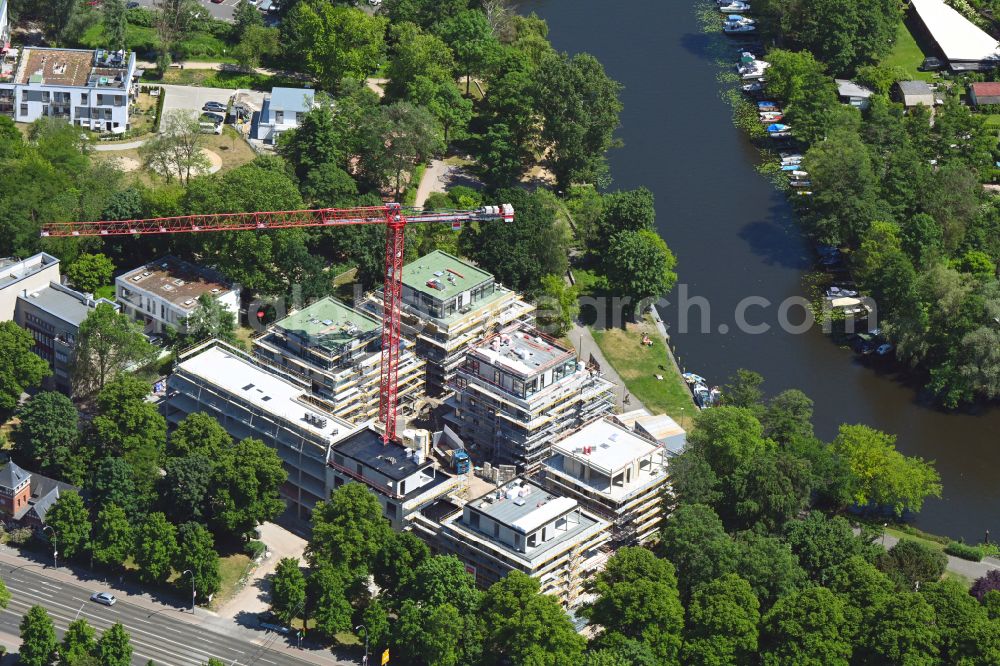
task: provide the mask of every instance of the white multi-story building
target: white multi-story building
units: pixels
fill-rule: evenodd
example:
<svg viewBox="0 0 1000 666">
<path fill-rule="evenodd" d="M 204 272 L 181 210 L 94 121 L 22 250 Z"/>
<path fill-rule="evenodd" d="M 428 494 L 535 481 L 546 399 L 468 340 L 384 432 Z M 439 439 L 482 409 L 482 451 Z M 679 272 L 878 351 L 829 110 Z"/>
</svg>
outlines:
<svg viewBox="0 0 1000 666">
<path fill-rule="evenodd" d="M 19 296 L 42 289 L 53 282 L 57 283 L 61 282 L 58 258 L 43 252 L 23 260 L 11 259 L 0 259 L 0 321 L 13 321 Z"/>
<path fill-rule="evenodd" d="M 43 117 L 63 118 L 72 124 L 98 132 L 123 133 L 129 128 L 130 103 L 134 92 L 133 80 L 136 69 L 136 54 L 117 51 L 66 49 L 33 47 L 15 48 L 2 41 L 0 56 L 0 112 L 19 122 L 31 122 Z"/>
<path fill-rule="evenodd" d="M 240 300 L 240 289 L 229 282 L 215 271 L 168 256 L 149 263 L 118 276 L 115 281 L 116 297 L 124 313 L 142 323 L 146 334 L 162 334 L 168 326 L 179 331 L 185 330 L 187 317 L 197 308 L 200 296 L 207 295 L 221 303 L 223 307 L 238 316 Z"/>
<path fill-rule="evenodd" d="M 429 541 L 435 551 L 454 555 L 461 560 L 480 586 L 488 587 L 514 569 L 539 579 L 542 593 L 555 595 L 566 607 L 576 606 L 583 591 L 583 584 L 603 567 L 609 555 L 606 545 L 610 538 L 610 524 L 582 507 L 576 499 L 556 495 L 527 480 L 517 478 L 502 488 L 494 490 L 461 506 L 445 499 L 414 517 L 414 533 Z"/>
<path fill-rule="evenodd" d="M 615 546 L 642 544 L 655 535 L 662 518 L 664 493 L 669 491 L 667 468 L 669 453 L 664 447 L 609 420 L 600 419 L 593 422 L 552 445 L 552 454 L 542 465 L 543 484 L 549 492 L 575 498 L 590 510 L 613 524 L 612 536 Z"/>
<path fill-rule="evenodd" d="M 315 91 L 310 89 L 275 87 L 264 100 L 254 138 L 269 144 L 276 144 L 281 134 L 286 131 L 297 128 L 302 116 L 312 109 L 315 104 Z"/>
<path fill-rule="evenodd" d="M 459 367 L 456 377 L 455 412 L 446 416 L 463 441 L 476 453 L 494 464 L 515 464 L 522 471 L 533 472 L 549 454 L 552 441 L 596 418 L 611 411 L 614 385 L 580 363 L 573 351 L 526 325 L 516 324 L 468 346 L 463 364 Z"/>
</svg>

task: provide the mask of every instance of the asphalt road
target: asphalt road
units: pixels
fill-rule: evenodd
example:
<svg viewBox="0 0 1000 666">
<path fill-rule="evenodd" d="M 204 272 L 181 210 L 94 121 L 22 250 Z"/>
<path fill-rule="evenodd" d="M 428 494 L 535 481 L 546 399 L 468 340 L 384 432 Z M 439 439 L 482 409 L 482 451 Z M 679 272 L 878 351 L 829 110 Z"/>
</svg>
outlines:
<svg viewBox="0 0 1000 666">
<path fill-rule="evenodd" d="M 82 617 L 100 633 L 116 622 L 121 622 L 130 634 L 133 648 L 133 664 L 141 666 L 152 660 L 159 666 L 201 666 L 213 657 L 220 659 L 228 666 L 311 666 L 309 662 L 267 648 L 287 638 L 272 632 L 262 634 L 256 645 L 237 635 L 229 635 L 177 618 L 178 610 L 151 610 L 120 599 L 113 607 L 102 606 L 88 600 L 93 590 L 47 578 L 37 564 L 15 567 L 5 563 L 0 569 L 0 573 L 12 595 L 8 608 L 0 613 L 0 632 L 18 635 L 21 618 L 35 604 L 45 607 L 53 620 L 60 638 L 67 625 L 75 619 Z"/>
</svg>

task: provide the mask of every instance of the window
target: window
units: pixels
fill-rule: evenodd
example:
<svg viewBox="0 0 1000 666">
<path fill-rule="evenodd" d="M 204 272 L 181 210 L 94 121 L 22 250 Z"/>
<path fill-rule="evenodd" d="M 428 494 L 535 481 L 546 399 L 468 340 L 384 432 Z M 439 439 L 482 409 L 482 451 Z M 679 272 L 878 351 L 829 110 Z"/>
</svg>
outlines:
<svg viewBox="0 0 1000 666">
<path fill-rule="evenodd" d="M 23 117 L 28 115 L 28 106 L 25 102 L 20 105 L 20 110 L 19 114 Z"/>
<path fill-rule="evenodd" d="M 385 507 L 385 511 L 386 515 L 390 518 L 395 518 L 397 515 L 397 506 L 392 503 L 387 503 Z"/>
<path fill-rule="evenodd" d="M 474 512 L 470 514 L 470 525 L 474 528 L 478 529 L 480 525 L 480 515 Z"/>
<path fill-rule="evenodd" d="M 406 491 L 406 480 L 402 480 L 404 481 L 401 481 L 399 487 L 399 491 L 398 491 L 400 495 L 405 495 Z"/>
</svg>

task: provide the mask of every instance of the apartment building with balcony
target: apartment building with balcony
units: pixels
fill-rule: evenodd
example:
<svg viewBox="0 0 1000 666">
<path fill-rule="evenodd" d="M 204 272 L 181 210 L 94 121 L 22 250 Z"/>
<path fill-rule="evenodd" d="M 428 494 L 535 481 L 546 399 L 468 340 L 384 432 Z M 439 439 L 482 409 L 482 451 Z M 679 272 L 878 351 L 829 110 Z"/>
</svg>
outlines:
<svg viewBox="0 0 1000 666">
<path fill-rule="evenodd" d="M 116 299 L 121 304 L 123 312 L 142 324 L 145 332 L 150 335 L 163 333 L 167 327 L 180 331 L 185 331 L 187 319 L 197 307 L 200 296 L 206 295 L 220 302 L 224 308 L 238 316 L 240 300 L 240 289 L 213 270 L 167 256 L 134 269 L 118 276 L 115 281 Z"/>
<path fill-rule="evenodd" d="M 467 345 L 488 333 L 516 321 L 529 321 L 535 308 L 517 293 L 498 284 L 492 275 L 470 263 L 438 249 L 404 266 L 402 276 L 402 305 L 401 325 L 404 336 L 415 341 L 416 354 L 427 361 L 427 390 L 430 395 L 439 396 L 452 392 L 457 369 L 463 362 Z M 380 315 L 382 307 L 382 292 L 376 292 L 365 302 L 365 308 Z"/>
<path fill-rule="evenodd" d="M 180 356 L 167 382 L 167 394 L 163 411 L 169 425 L 173 427 L 189 414 L 202 411 L 214 417 L 236 441 L 251 437 L 260 439 L 276 450 L 288 475 L 287 481 L 280 491 L 299 519 L 307 520 L 316 501 L 328 499 L 335 484 L 333 470 L 327 463 L 331 446 L 366 426 L 353 424 L 329 412 L 325 404 L 311 395 L 308 381 L 275 370 L 254 357 L 223 343 L 211 340 Z"/>
<path fill-rule="evenodd" d="M 573 352 L 528 326 L 519 322 L 468 346 L 464 362 L 456 373 L 455 411 L 447 417 L 467 445 L 494 464 L 515 464 L 522 471 L 534 472 L 549 454 L 551 442 L 586 423 L 612 411 L 614 385 L 578 362 Z"/>
<path fill-rule="evenodd" d="M 33 352 L 49 364 L 53 374 L 42 382 L 44 387 L 69 394 L 72 389 L 71 367 L 80 325 L 100 303 L 105 303 L 118 310 L 118 305 L 106 299 L 95 299 L 90 295 L 79 292 L 54 281 L 40 288 L 31 290 L 26 289 L 19 295 L 15 306 L 14 321 L 32 334 L 34 341 Z"/>
<path fill-rule="evenodd" d="M 266 333 L 253 341 L 253 353 L 283 368 L 288 369 L 308 378 L 313 392 L 330 403 L 335 415 L 356 422 L 378 418 L 381 357 L 381 322 L 370 314 L 356 310 L 331 297 L 325 297 L 273 324 Z M 412 343 L 404 340 L 398 362 L 398 397 L 401 414 L 425 395 L 424 361 L 413 354 Z"/>
<path fill-rule="evenodd" d="M 663 498 L 670 490 L 668 474 L 669 453 L 665 447 L 635 433 L 611 420 L 599 419 L 552 444 L 552 455 L 544 461 L 541 471 L 542 484 L 550 493 L 574 498 L 589 510 L 612 524 L 612 546 L 617 547 L 646 543 L 655 536 L 663 516 Z"/>
<path fill-rule="evenodd" d="M 610 524 L 583 507 L 576 499 L 556 495 L 525 479 L 517 478 L 502 488 L 493 490 L 462 505 L 443 500 L 414 519 L 414 533 L 429 541 L 433 551 L 454 555 L 462 561 L 481 587 L 488 587 L 514 569 L 539 579 L 542 593 L 554 595 L 566 607 L 575 607 L 583 593 L 583 584 L 601 569 L 609 556 Z"/>
<path fill-rule="evenodd" d="M 384 442 L 381 433 L 369 427 L 358 429 L 333 445 L 328 457 L 329 467 L 332 471 L 333 489 L 351 482 L 363 483 L 372 490 L 382 506 L 383 514 L 395 529 L 400 530 L 423 508 L 458 489 L 463 483 L 462 477 L 446 473 L 428 457 L 426 450 L 406 447 L 396 442 Z"/>
<path fill-rule="evenodd" d="M 31 47 L 12 47 L 4 39 L 0 41 L 0 112 L 19 122 L 31 122 L 43 117 L 62 118 L 75 125 L 99 132 L 124 133 L 129 127 L 130 106 L 134 93 L 133 79 L 136 75 L 136 54 L 121 51 L 89 50 Z"/>
</svg>

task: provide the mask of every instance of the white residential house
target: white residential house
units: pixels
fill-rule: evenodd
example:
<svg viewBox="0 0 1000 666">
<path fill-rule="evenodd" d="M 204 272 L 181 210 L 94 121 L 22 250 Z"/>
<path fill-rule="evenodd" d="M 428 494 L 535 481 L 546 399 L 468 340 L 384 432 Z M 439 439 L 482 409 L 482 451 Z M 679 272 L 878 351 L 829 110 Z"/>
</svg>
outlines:
<svg viewBox="0 0 1000 666">
<path fill-rule="evenodd" d="M 296 128 L 302 116 L 313 108 L 315 104 L 315 91 L 310 89 L 274 87 L 269 96 L 265 98 L 253 138 L 269 144 L 276 144 L 281 133 L 288 130 Z"/>
<path fill-rule="evenodd" d="M 0 112 L 19 122 L 31 122 L 42 117 L 64 118 L 72 124 L 100 132 L 123 133 L 129 128 L 129 116 L 136 65 L 135 54 L 122 51 L 88 50 L 29 47 L 17 49 L 0 39 Z"/>
<path fill-rule="evenodd" d="M 164 257 L 120 275 L 115 279 L 116 299 L 121 305 L 123 312 L 143 324 L 145 334 L 162 334 L 167 326 L 181 331 L 185 329 L 187 317 L 197 308 L 199 298 L 206 294 L 220 302 L 228 310 L 238 317 L 240 298 L 240 289 L 214 271 L 171 257 Z"/>
</svg>

